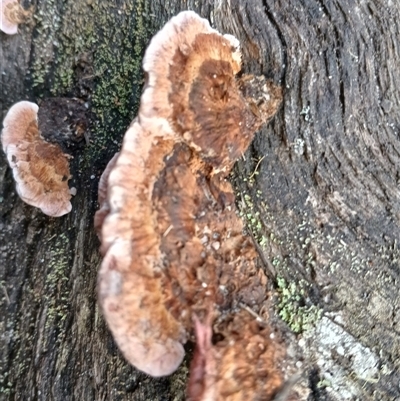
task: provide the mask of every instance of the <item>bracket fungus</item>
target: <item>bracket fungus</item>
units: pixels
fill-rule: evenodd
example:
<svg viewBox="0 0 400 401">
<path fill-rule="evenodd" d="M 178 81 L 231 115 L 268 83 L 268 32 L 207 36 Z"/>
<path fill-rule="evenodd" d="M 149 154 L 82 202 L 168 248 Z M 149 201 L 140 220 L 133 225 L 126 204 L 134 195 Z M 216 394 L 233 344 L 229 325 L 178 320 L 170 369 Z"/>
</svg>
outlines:
<svg viewBox="0 0 400 401">
<path fill-rule="evenodd" d="M 17 191 L 23 201 L 42 210 L 46 215 L 57 217 L 70 212 L 72 207 L 70 201 L 71 195 L 68 185 L 68 180 L 71 179 L 68 160 L 71 156 L 64 154 L 58 145 L 48 143 L 41 137 L 37 120 L 38 107 L 34 102 L 22 101 L 13 105 L 9 110 L 3 122 L 3 129 L 1 135 L 2 146 L 9 164 L 12 169 Z"/>
<path fill-rule="evenodd" d="M 9 35 L 13 35 L 18 33 L 18 25 L 26 21 L 26 19 L 30 16 L 32 12 L 23 8 L 20 4 L 18 0 L 1 0 L 0 9 L 0 30 Z"/>
<path fill-rule="evenodd" d="M 279 387 L 282 381 L 274 360 L 278 353 L 266 332 L 248 312 L 240 309 L 238 305 L 244 304 L 258 313 L 265 307 L 267 278 L 256 265 L 257 255 L 251 239 L 243 234 L 243 225 L 236 212 L 234 192 L 226 178 L 235 162 L 248 147 L 256 131 L 273 116 L 279 107 L 282 97 L 280 88 L 263 78 L 247 75 L 236 77 L 242 66 L 238 40 L 229 35 L 221 35 L 194 12 L 186 11 L 171 19 L 151 41 L 143 61 L 146 80 L 138 115 L 125 134 L 121 151 L 110 163 L 101 180 L 99 191 L 100 209 L 95 216 L 95 224 L 100 236 L 103 259 L 98 278 L 99 303 L 114 338 L 126 359 L 137 368 L 153 376 L 169 375 L 178 367 L 184 356 L 183 344 L 197 333 L 198 352 L 193 361 L 188 393 L 195 400 L 216 400 L 223 396 L 229 400 L 244 400 L 262 394 L 266 401 Z M 221 373 L 213 377 L 214 392 L 212 396 L 200 391 L 211 379 L 204 368 L 206 361 Z M 214 346 L 210 343 L 211 332 L 224 338 Z M 244 379 L 249 385 L 240 386 Z M 233 341 L 238 347 L 230 347 Z"/>
</svg>

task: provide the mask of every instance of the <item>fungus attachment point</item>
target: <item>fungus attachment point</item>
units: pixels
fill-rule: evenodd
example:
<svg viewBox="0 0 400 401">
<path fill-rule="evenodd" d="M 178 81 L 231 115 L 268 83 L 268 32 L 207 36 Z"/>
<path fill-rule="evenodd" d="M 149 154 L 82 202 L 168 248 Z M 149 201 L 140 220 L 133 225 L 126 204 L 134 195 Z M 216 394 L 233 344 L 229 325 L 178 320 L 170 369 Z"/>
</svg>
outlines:
<svg viewBox="0 0 400 401">
<path fill-rule="evenodd" d="M 194 316 L 194 326 L 196 341 L 196 346 L 190 368 L 190 375 L 187 390 L 188 399 L 191 401 L 210 400 L 214 400 L 216 396 L 216 392 L 215 381 L 218 375 L 215 350 L 212 344 L 212 329 L 211 322 L 201 323 L 197 316 Z"/>
<path fill-rule="evenodd" d="M 0 30 L 9 35 L 13 35 L 18 33 L 18 24 L 25 22 L 29 15 L 31 15 L 31 11 L 25 10 L 20 4 L 18 0 L 1 0 L 0 11 Z"/>
<path fill-rule="evenodd" d="M 260 400 L 272 400 L 282 385 L 281 373 L 276 369 L 275 364 L 279 351 L 271 339 L 268 330 L 259 326 L 252 316 L 246 311 L 239 311 L 228 320 L 216 325 L 220 338 L 212 343 L 211 338 L 212 329 L 210 325 L 195 322 L 196 346 L 193 359 L 190 368 L 190 376 L 187 391 L 189 401 L 218 401 L 222 399 L 231 401 Z"/>
<path fill-rule="evenodd" d="M 254 317 L 240 314 L 235 325 L 231 322 L 236 319 L 235 305 L 240 302 L 253 306 L 259 313 L 266 298 L 266 277 L 256 266 L 257 255 L 251 240 L 243 235 L 243 225 L 235 210 L 234 191 L 226 178 L 235 162 L 248 147 L 257 129 L 271 118 L 280 105 L 281 90 L 263 78 L 235 77 L 242 65 L 238 41 L 230 35 L 223 36 L 209 26 L 208 22 L 189 10 L 171 19 L 152 40 L 145 54 L 143 65 L 147 78 L 138 115 L 125 134 L 120 154 L 111 160 L 99 183 L 99 209 L 95 217 L 95 226 L 101 240 L 101 251 L 104 257 L 98 276 L 99 303 L 114 338 L 127 360 L 139 369 L 154 376 L 166 375 L 174 371 L 183 359 L 183 343 L 196 334 L 197 346 L 189 392 L 195 401 L 258 399 L 264 394 L 272 394 L 279 384 L 279 374 L 274 363 L 274 347 L 270 345 L 264 332 L 255 327 L 253 331 L 244 329 Z M 252 368 L 261 352 L 255 350 L 266 350 L 263 367 Z M 225 339 L 215 347 L 210 340 L 218 329 Z M 251 351 L 248 358 L 239 354 L 245 346 Z M 236 341 L 235 354 L 229 352 L 231 341 Z M 241 374 L 248 384 L 240 388 Z M 229 372 L 238 373 L 233 379 Z M 245 377 L 250 370 L 251 380 Z"/>
<path fill-rule="evenodd" d="M 64 154 L 58 145 L 47 143 L 41 136 L 38 127 L 37 119 L 38 105 L 27 101 L 22 101 L 13 105 L 8 112 L 3 122 L 3 128 L 1 136 L 1 142 L 9 164 L 12 169 L 17 191 L 23 201 L 42 210 L 42 212 L 50 216 L 57 217 L 70 212 L 72 207 L 70 201 L 71 195 L 68 185 L 68 180 L 71 179 L 68 160 L 71 156 Z"/>
</svg>

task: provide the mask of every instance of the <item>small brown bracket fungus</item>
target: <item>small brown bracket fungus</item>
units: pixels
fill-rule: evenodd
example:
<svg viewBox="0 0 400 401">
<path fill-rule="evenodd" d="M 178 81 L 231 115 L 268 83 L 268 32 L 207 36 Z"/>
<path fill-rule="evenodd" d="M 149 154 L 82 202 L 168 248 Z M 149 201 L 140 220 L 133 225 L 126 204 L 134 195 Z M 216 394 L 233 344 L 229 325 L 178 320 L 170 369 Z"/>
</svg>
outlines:
<svg viewBox="0 0 400 401">
<path fill-rule="evenodd" d="M 1 0 L 0 9 L 0 30 L 9 35 L 13 35 L 18 33 L 18 24 L 25 22 L 28 16 L 31 15 L 31 11 L 25 10 L 20 4 L 18 0 Z"/>
<path fill-rule="evenodd" d="M 95 225 L 102 243 L 101 250 L 104 257 L 99 273 L 98 284 L 99 301 L 106 320 L 117 344 L 128 361 L 141 370 L 154 376 L 168 375 L 177 368 L 184 356 L 183 343 L 196 332 L 204 350 L 210 348 L 209 339 L 213 330 L 227 330 L 226 337 L 233 337 L 228 324 L 235 317 L 234 306 L 240 302 L 260 310 L 266 298 L 266 277 L 256 266 L 257 254 L 249 237 L 243 236 L 243 225 L 236 213 L 232 187 L 225 177 L 250 143 L 256 130 L 273 116 L 281 101 L 281 90 L 264 79 L 246 76 L 239 80 L 234 76 L 240 71 L 241 61 L 238 41 L 230 35 L 223 36 L 211 28 L 208 22 L 188 10 L 171 19 L 152 40 L 145 54 L 143 65 L 147 78 L 138 115 L 126 132 L 120 154 L 109 163 L 99 186 L 100 209 L 95 216 Z M 279 377 L 272 363 L 261 374 L 250 379 L 247 399 L 255 399 L 266 390 L 260 377 Z M 252 367 L 251 357 L 243 363 L 225 349 L 226 357 L 214 361 L 221 371 L 241 366 Z M 222 388 L 230 384 L 223 374 L 219 382 L 211 381 L 215 391 L 207 400 L 216 400 L 224 394 Z M 257 348 L 260 343 L 256 329 L 247 337 L 239 338 L 241 345 L 248 340 Z M 210 315 L 207 331 L 198 322 L 194 331 L 193 320 L 196 315 L 201 320 Z M 250 317 L 240 314 L 236 328 L 247 324 Z M 203 380 L 199 369 L 195 381 Z M 271 389 L 280 384 L 278 380 L 271 384 Z M 273 349 L 271 345 L 269 356 L 272 360 Z M 221 342 L 221 349 L 230 345 Z"/>
<path fill-rule="evenodd" d="M 22 101 L 13 105 L 8 112 L 3 122 L 3 128 L 1 136 L 2 146 L 9 164 L 12 169 L 17 191 L 23 201 L 42 210 L 42 212 L 50 216 L 57 217 L 70 212 L 72 207 L 70 201 L 71 196 L 68 184 L 70 177 L 68 160 L 70 156 L 63 153 L 57 145 L 48 143 L 41 137 L 38 127 L 37 119 L 38 105 L 27 101 Z"/>
</svg>

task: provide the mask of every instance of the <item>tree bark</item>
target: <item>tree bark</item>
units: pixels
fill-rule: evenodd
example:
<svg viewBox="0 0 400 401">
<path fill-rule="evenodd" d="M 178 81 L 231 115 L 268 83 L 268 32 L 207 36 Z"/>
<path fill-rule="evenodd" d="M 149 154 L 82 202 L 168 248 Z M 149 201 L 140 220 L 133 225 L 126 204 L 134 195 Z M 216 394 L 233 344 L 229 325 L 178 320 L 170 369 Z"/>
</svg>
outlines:
<svg viewBox="0 0 400 401">
<path fill-rule="evenodd" d="M 285 0 L 155 1 L 37 0 L 31 19 L 21 26 L 17 36 L 0 35 L 2 94 L 0 101 L 3 115 L 14 102 L 27 99 L 39 102 L 58 97 L 76 98 L 87 108 L 87 139 L 71 146 L 67 140 L 62 144 L 74 156 L 72 185 L 77 188 L 71 213 L 61 218 L 50 218 L 19 200 L 4 156 L 0 158 L 0 400 L 184 400 L 189 356 L 178 371 L 169 378 L 153 379 L 133 369 L 121 358 L 96 303 L 96 277 L 100 262 L 99 244 L 93 228 L 93 216 L 97 206 L 97 182 L 105 165 L 120 145 L 123 134 L 137 110 L 143 79 L 139 65 L 149 39 L 169 18 L 185 8 L 195 10 L 221 32 L 234 34 L 242 43 L 244 73 L 264 74 L 284 87 L 284 104 L 275 119 L 257 135 L 250 149 L 237 164 L 233 178 L 237 191 L 238 207 L 256 243 L 270 280 L 275 309 L 273 320 L 279 328 L 288 351 L 285 362 L 287 379 L 297 372 L 302 375 L 293 388 L 299 400 L 400 400 L 400 331 L 399 292 L 400 178 L 399 105 L 400 61 L 400 4 L 394 1 L 372 0 Z"/>
</svg>

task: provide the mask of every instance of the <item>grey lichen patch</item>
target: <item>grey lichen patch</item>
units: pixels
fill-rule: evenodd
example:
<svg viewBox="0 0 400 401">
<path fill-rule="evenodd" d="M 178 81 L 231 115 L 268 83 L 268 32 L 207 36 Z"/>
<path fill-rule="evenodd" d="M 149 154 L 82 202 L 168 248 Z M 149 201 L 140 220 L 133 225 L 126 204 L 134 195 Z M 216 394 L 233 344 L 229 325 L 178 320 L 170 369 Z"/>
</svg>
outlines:
<svg viewBox="0 0 400 401">
<path fill-rule="evenodd" d="M 13 385 L 8 379 L 10 371 L 5 371 L 2 373 L 0 373 L 0 395 L 10 395 Z"/>
<path fill-rule="evenodd" d="M 336 323 L 326 317 L 322 317 L 315 326 L 314 329 L 304 334 L 302 339 L 299 343 L 303 348 L 306 355 L 312 350 L 318 350 L 312 357 L 316 362 L 320 370 L 321 378 L 321 386 L 324 386 L 334 397 L 334 399 L 347 400 L 353 400 L 361 396 L 360 387 L 366 383 L 376 383 L 379 378 L 379 358 L 368 348 L 360 344 L 358 340 L 352 336 Z"/>
<path fill-rule="evenodd" d="M 69 246 L 69 239 L 65 234 L 57 235 L 57 238 L 54 244 L 49 251 L 49 263 L 48 263 L 44 289 L 44 296 L 46 300 L 47 312 L 45 324 L 45 330 L 57 328 L 60 334 L 63 332 L 64 323 L 69 313 L 69 286 L 67 285 L 69 281 L 69 265 L 70 265 L 68 252 Z"/>
<path fill-rule="evenodd" d="M 58 44 L 57 38 L 61 25 L 61 17 L 59 14 L 54 0 L 50 0 L 41 4 L 40 8 L 38 8 L 33 16 L 36 24 L 35 27 L 35 34 L 33 40 L 33 46 L 34 50 L 33 59 L 33 63 L 31 67 L 32 86 L 42 89 L 48 84 L 49 75 L 55 60 L 55 54 Z"/>
<path fill-rule="evenodd" d="M 0 375 L 0 383 L 4 383 L 2 384 L 0 384 L 0 394 L 5 395 L 10 395 L 13 385 L 12 383 L 7 381 L 8 374 L 6 375 Z"/>
<path fill-rule="evenodd" d="M 279 316 L 287 323 L 293 332 L 300 333 L 312 329 L 321 318 L 322 314 L 322 309 L 311 303 L 307 295 L 310 284 L 303 280 L 288 282 L 283 278 L 278 276 L 277 278 L 278 292 L 278 299 L 279 297 L 278 308 Z"/>
<path fill-rule="evenodd" d="M 7 289 L 7 285 L 5 281 L 4 280 L 0 280 L 0 306 L 7 305 L 11 304 L 10 303 L 10 301 Z M 2 321 L 0 324 L 3 323 Z M 1 329 L 1 325 L 0 327 Z"/>
<path fill-rule="evenodd" d="M 302 138 L 298 137 L 299 138 L 296 138 L 294 142 L 293 147 L 295 153 L 300 156 L 304 154 L 305 150 L 305 142 Z"/>
</svg>

